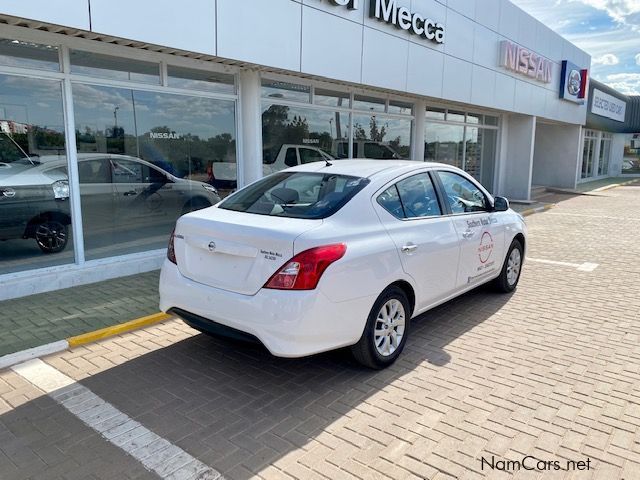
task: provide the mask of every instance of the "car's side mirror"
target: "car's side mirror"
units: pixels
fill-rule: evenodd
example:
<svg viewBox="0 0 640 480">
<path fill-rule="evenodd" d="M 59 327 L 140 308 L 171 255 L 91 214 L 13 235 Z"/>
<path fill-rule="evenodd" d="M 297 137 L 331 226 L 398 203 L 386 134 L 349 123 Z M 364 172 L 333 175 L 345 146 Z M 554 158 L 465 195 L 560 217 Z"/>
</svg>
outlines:
<svg viewBox="0 0 640 480">
<path fill-rule="evenodd" d="M 509 202 L 507 198 L 498 196 L 494 198 L 494 211 L 500 212 L 509 210 Z"/>
</svg>

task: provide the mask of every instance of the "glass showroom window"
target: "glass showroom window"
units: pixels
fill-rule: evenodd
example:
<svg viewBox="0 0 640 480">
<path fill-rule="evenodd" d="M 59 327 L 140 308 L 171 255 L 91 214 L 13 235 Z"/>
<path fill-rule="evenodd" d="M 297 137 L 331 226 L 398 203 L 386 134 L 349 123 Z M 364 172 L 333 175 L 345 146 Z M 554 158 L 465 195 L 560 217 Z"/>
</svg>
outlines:
<svg viewBox="0 0 640 480">
<path fill-rule="evenodd" d="M 610 150 L 611 148 L 612 134 L 601 132 L 598 168 L 598 176 L 608 175 L 609 171 Z"/>
<path fill-rule="evenodd" d="M 71 235 L 71 218 L 62 95 L 61 81 L 0 74 L 0 241 L 0 274 L 74 262 L 74 250 Z M 35 47 L 35 54 L 29 45 L 27 49 L 27 64 L 45 57 L 44 64 L 54 63 L 56 57 L 47 55 L 47 47 Z M 14 63 L 21 63 L 23 59 L 16 59 Z"/>
<path fill-rule="evenodd" d="M 262 79 L 263 111 L 262 117 L 263 129 L 263 171 L 265 175 L 291 166 L 325 159 L 344 158 L 351 156 L 355 158 L 390 159 L 409 158 L 411 147 L 412 113 L 413 105 L 407 102 L 335 91 L 281 81 Z"/>
<path fill-rule="evenodd" d="M 455 166 L 464 170 L 482 183 L 487 189 L 492 190 L 494 178 L 497 147 L 498 127 L 498 117 L 474 113 L 434 108 L 429 108 L 426 113 L 425 136 L 425 161 L 431 161 L 443 163 Z"/>
<path fill-rule="evenodd" d="M 267 103 L 263 105 L 262 114 L 263 158 L 263 174 L 265 175 L 296 165 L 348 156 L 348 144 L 349 114 L 336 111 Z"/>
<path fill-rule="evenodd" d="M 595 176 L 594 169 L 594 160 L 596 157 L 596 152 L 598 133 L 593 130 L 585 130 L 584 137 L 581 176 L 583 179 Z"/>
<path fill-rule="evenodd" d="M 623 155 L 622 174 L 632 174 L 636 175 L 640 174 L 640 132 L 635 134 L 630 134 L 625 136 L 625 142 Z"/>
<path fill-rule="evenodd" d="M 183 213 L 212 205 L 237 187 L 235 119 L 235 102 L 231 100 L 74 83 L 73 92 L 80 187 L 86 258 L 93 259 L 166 247 L 166 239 L 177 218 Z"/>
</svg>

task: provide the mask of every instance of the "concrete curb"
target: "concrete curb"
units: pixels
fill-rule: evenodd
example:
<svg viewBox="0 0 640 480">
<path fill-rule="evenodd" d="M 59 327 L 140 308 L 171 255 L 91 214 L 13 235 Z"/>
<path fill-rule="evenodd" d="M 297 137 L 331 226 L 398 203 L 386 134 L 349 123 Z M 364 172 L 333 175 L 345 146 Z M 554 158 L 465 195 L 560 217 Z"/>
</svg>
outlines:
<svg viewBox="0 0 640 480">
<path fill-rule="evenodd" d="M 79 346 L 94 342 L 162 322 L 173 316 L 163 313 L 157 313 L 130 321 L 101 329 L 47 344 L 2 356 L 0 358 L 0 370 L 4 369 L 29 360 L 45 356 Z"/>
<path fill-rule="evenodd" d="M 550 204 L 539 207 L 525 210 L 519 213 L 524 217 L 537 213 L 539 213 L 553 208 L 557 205 L 555 204 Z"/>
</svg>

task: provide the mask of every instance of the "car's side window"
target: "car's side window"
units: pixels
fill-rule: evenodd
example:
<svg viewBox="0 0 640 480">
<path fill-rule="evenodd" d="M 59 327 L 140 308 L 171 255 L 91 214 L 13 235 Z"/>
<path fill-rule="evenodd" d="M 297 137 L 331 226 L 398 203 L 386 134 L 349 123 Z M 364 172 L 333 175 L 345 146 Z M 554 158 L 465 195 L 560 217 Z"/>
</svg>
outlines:
<svg viewBox="0 0 640 480">
<path fill-rule="evenodd" d="M 319 151 L 306 148 L 299 148 L 299 152 L 301 164 L 305 164 L 324 160 L 324 158 Z"/>
<path fill-rule="evenodd" d="M 112 159 L 113 179 L 114 183 L 143 183 L 143 179 L 142 164 L 127 160 L 116 159 Z"/>
<path fill-rule="evenodd" d="M 380 194 L 377 199 L 378 203 L 386 210 L 397 218 L 402 219 L 422 218 L 438 216 L 442 213 L 437 197 L 435 189 L 428 173 L 421 173 L 404 179 L 400 181 Z"/>
<path fill-rule="evenodd" d="M 489 205 L 486 197 L 482 191 L 474 184 L 470 181 L 457 173 L 446 171 L 438 171 L 438 175 L 443 185 L 446 198 L 450 206 L 452 213 L 457 214 L 489 211 Z"/>
<path fill-rule="evenodd" d="M 401 219 L 405 218 L 405 214 L 396 185 L 394 185 L 389 188 L 380 194 L 377 198 L 377 202 L 386 210 L 391 214 L 397 218 Z"/>
<path fill-rule="evenodd" d="M 78 163 L 79 178 L 80 184 L 98 184 L 111 183 L 112 179 L 110 163 L 108 159 L 96 159 L 92 160 L 83 160 Z"/>
<path fill-rule="evenodd" d="M 397 183 L 400 198 L 405 211 L 406 218 L 417 218 L 437 216 L 442 214 L 434 186 L 428 173 L 424 172 L 407 178 Z"/>
<path fill-rule="evenodd" d="M 296 149 L 294 148 L 288 148 L 285 156 L 285 160 L 284 161 L 286 166 L 291 167 L 297 166 L 298 163 L 297 158 Z"/>
</svg>

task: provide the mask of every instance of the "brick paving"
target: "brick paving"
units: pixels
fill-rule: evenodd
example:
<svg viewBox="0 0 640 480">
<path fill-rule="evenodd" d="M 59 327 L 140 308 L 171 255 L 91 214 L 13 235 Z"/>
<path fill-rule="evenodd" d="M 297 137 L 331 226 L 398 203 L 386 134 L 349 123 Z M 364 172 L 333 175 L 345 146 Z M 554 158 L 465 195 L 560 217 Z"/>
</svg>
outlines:
<svg viewBox="0 0 640 480">
<path fill-rule="evenodd" d="M 0 356 L 33 347 L 56 341 L 158 312 L 158 289 L 159 271 L 155 271 L 122 278 L 9 300 L 0 301 Z"/>
<path fill-rule="evenodd" d="M 382 372 L 364 370 L 352 362 L 344 351 L 302 359 L 276 359 L 262 348 L 199 334 L 176 320 L 45 358 L 46 362 L 78 381 L 140 423 L 231 479 L 502 479 L 640 479 L 640 298 L 638 291 L 640 247 L 638 235 L 640 184 L 609 190 L 605 196 L 575 196 L 560 203 L 555 209 L 529 217 L 531 258 L 580 264 L 586 261 L 600 265 L 591 273 L 568 266 L 527 262 L 518 292 L 510 296 L 498 295 L 483 287 L 417 318 L 404 354 L 394 366 Z M 9 480 L 27 478 L 156 478 L 75 420 L 11 371 L 0 372 L 0 478 Z M 517 471 L 508 473 L 482 468 L 481 459 L 520 460 L 528 454 L 547 461 L 589 461 L 589 471 Z"/>
</svg>

